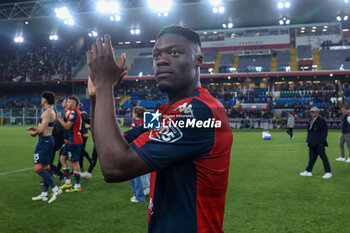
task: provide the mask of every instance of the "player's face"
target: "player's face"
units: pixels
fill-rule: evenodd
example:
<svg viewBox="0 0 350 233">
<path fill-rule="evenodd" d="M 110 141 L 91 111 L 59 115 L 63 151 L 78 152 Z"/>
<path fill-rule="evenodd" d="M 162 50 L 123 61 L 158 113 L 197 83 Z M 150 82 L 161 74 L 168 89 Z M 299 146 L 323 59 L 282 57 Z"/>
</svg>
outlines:
<svg viewBox="0 0 350 233">
<path fill-rule="evenodd" d="M 46 102 L 47 102 L 45 98 L 41 98 L 41 104 L 43 107 Z"/>
<path fill-rule="evenodd" d="M 62 108 L 66 108 L 67 107 L 66 104 L 67 104 L 67 100 L 65 99 L 64 99 L 61 104 Z"/>
<path fill-rule="evenodd" d="M 197 61 L 197 54 L 200 54 L 199 46 L 195 45 L 187 40 L 184 36 L 175 34 L 165 34 L 158 39 L 153 49 L 153 66 L 155 74 L 155 78 L 160 91 L 168 93 L 175 93 L 189 86 L 193 86 L 193 82 L 199 82 L 196 79 L 196 75 L 199 71 Z"/>
<path fill-rule="evenodd" d="M 76 107 L 76 104 L 74 100 L 72 99 L 68 99 L 67 102 L 66 106 L 68 107 L 66 108 L 73 109 Z"/>
</svg>

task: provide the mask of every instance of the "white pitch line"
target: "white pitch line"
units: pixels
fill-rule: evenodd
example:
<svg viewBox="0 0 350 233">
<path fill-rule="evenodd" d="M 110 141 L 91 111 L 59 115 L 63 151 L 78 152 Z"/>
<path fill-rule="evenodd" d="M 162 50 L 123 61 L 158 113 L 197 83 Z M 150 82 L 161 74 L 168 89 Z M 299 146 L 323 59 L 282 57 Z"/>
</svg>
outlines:
<svg viewBox="0 0 350 233">
<path fill-rule="evenodd" d="M 11 171 L 5 172 L 0 173 L 0 177 L 2 175 L 6 175 L 10 174 L 24 171 L 28 170 L 33 169 L 33 167 L 29 167 L 29 168 L 20 169 Z"/>
</svg>

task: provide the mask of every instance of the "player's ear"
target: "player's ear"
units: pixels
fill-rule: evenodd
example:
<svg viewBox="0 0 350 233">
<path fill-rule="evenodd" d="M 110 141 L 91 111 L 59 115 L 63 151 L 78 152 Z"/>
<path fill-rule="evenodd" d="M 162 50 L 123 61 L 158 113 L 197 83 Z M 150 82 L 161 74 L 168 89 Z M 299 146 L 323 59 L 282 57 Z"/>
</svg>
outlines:
<svg viewBox="0 0 350 233">
<path fill-rule="evenodd" d="M 201 67 L 203 64 L 203 56 L 201 54 L 197 54 L 199 55 L 196 55 L 196 67 Z"/>
</svg>

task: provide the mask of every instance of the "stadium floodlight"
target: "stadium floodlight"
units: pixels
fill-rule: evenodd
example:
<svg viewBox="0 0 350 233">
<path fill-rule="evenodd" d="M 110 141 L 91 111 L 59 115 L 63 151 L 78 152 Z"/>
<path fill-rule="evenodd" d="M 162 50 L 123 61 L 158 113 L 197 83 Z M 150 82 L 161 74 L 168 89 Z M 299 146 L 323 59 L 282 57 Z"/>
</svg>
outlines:
<svg viewBox="0 0 350 233">
<path fill-rule="evenodd" d="M 157 41 L 153 40 L 150 40 L 150 43 L 155 43 Z"/>
<path fill-rule="evenodd" d="M 73 18 L 68 18 L 70 19 L 64 20 L 64 24 L 70 25 L 71 26 L 75 24 L 73 23 L 75 23 Z"/>
<path fill-rule="evenodd" d="M 163 14 L 163 16 L 167 16 L 173 4 L 173 1 L 171 0 L 148 0 L 148 5 L 150 9 L 151 9 L 159 15 L 160 14 L 158 13 Z"/>
<path fill-rule="evenodd" d="M 345 3 L 349 3 L 349 0 L 344 0 Z"/>
<path fill-rule="evenodd" d="M 228 28 L 232 28 L 233 27 L 233 23 L 228 23 Z"/>
<path fill-rule="evenodd" d="M 135 29 L 135 34 L 138 35 L 139 35 L 141 31 L 139 30 L 141 29 Z"/>
<path fill-rule="evenodd" d="M 25 21 L 25 24 L 28 25 L 30 23 L 27 21 Z"/>
<path fill-rule="evenodd" d="M 70 13 L 70 12 L 67 7 L 62 7 L 60 8 L 56 8 L 54 9 L 56 14 L 56 15 L 59 19 L 66 20 L 73 17 L 72 16 Z"/>
<path fill-rule="evenodd" d="M 93 30 L 94 31 L 92 31 L 88 33 L 89 37 L 97 37 L 98 35 L 98 33 L 97 32 Z"/>
<path fill-rule="evenodd" d="M 14 42 L 17 43 L 23 43 L 24 39 L 22 36 L 17 36 L 15 37 L 14 38 Z"/>
<path fill-rule="evenodd" d="M 218 6 L 222 4 L 222 1 L 220 0 L 210 0 L 211 5 L 216 6 Z"/>
<path fill-rule="evenodd" d="M 51 40 L 58 40 L 58 35 L 54 34 L 55 35 L 50 35 L 49 38 Z"/>
<path fill-rule="evenodd" d="M 133 29 L 131 29 L 130 32 L 130 34 L 134 35 L 135 34 L 135 30 Z"/>
<path fill-rule="evenodd" d="M 286 22 L 287 25 L 290 24 L 290 19 L 287 19 Z"/>
<path fill-rule="evenodd" d="M 339 21 L 339 22 L 343 19 L 339 16 L 336 17 L 337 21 Z"/>
<path fill-rule="evenodd" d="M 98 1 L 96 4 L 96 8 L 99 13 L 110 15 L 115 15 L 115 14 L 119 15 L 120 13 L 120 6 L 118 2 L 119 1 Z"/>
<path fill-rule="evenodd" d="M 228 26 L 226 24 L 222 24 L 222 27 L 225 28 Z"/>
<path fill-rule="evenodd" d="M 283 9 L 284 7 L 284 6 L 283 2 L 278 2 L 277 6 L 279 9 Z"/>
<path fill-rule="evenodd" d="M 55 8 L 55 12 L 57 17 L 58 18 L 64 21 L 64 24 L 70 25 L 74 25 L 74 21 L 73 17 L 67 7 L 63 7 L 59 8 Z"/>
<path fill-rule="evenodd" d="M 290 8 L 291 4 L 288 0 L 287 2 L 284 3 L 284 7 L 286 8 Z"/>
<path fill-rule="evenodd" d="M 110 16 L 110 20 L 113 21 L 120 21 L 121 20 L 121 16 L 119 15 L 113 15 L 115 16 Z"/>
<path fill-rule="evenodd" d="M 212 9 L 213 13 L 218 13 L 218 9 L 215 7 Z"/>
<path fill-rule="evenodd" d="M 348 15 L 345 15 L 343 19 L 345 21 L 349 20 L 348 19 Z"/>
<path fill-rule="evenodd" d="M 138 76 L 141 77 L 142 77 L 143 73 L 141 72 L 140 71 Z"/>
<path fill-rule="evenodd" d="M 224 13 L 225 9 L 223 6 L 219 6 L 221 7 L 218 7 L 218 12 L 220 13 Z"/>
<path fill-rule="evenodd" d="M 284 22 L 281 18 L 281 20 L 279 20 L 279 24 L 282 25 L 284 24 Z"/>
</svg>

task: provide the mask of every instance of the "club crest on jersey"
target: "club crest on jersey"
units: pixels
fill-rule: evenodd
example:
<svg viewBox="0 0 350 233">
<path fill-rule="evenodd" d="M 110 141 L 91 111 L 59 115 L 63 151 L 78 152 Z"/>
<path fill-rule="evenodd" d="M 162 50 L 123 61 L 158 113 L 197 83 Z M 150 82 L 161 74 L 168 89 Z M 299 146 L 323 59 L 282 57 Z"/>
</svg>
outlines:
<svg viewBox="0 0 350 233">
<path fill-rule="evenodd" d="M 150 131 L 149 136 L 150 139 L 155 141 L 162 142 L 167 142 L 172 143 L 182 138 L 183 134 L 178 127 L 175 127 L 171 125 L 169 126 L 163 126 L 159 129 L 155 129 Z"/>
<path fill-rule="evenodd" d="M 146 129 L 159 129 L 161 126 L 161 114 L 158 109 L 156 112 L 150 112 L 146 111 L 144 112 L 143 123 L 143 127 Z"/>
</svg>

